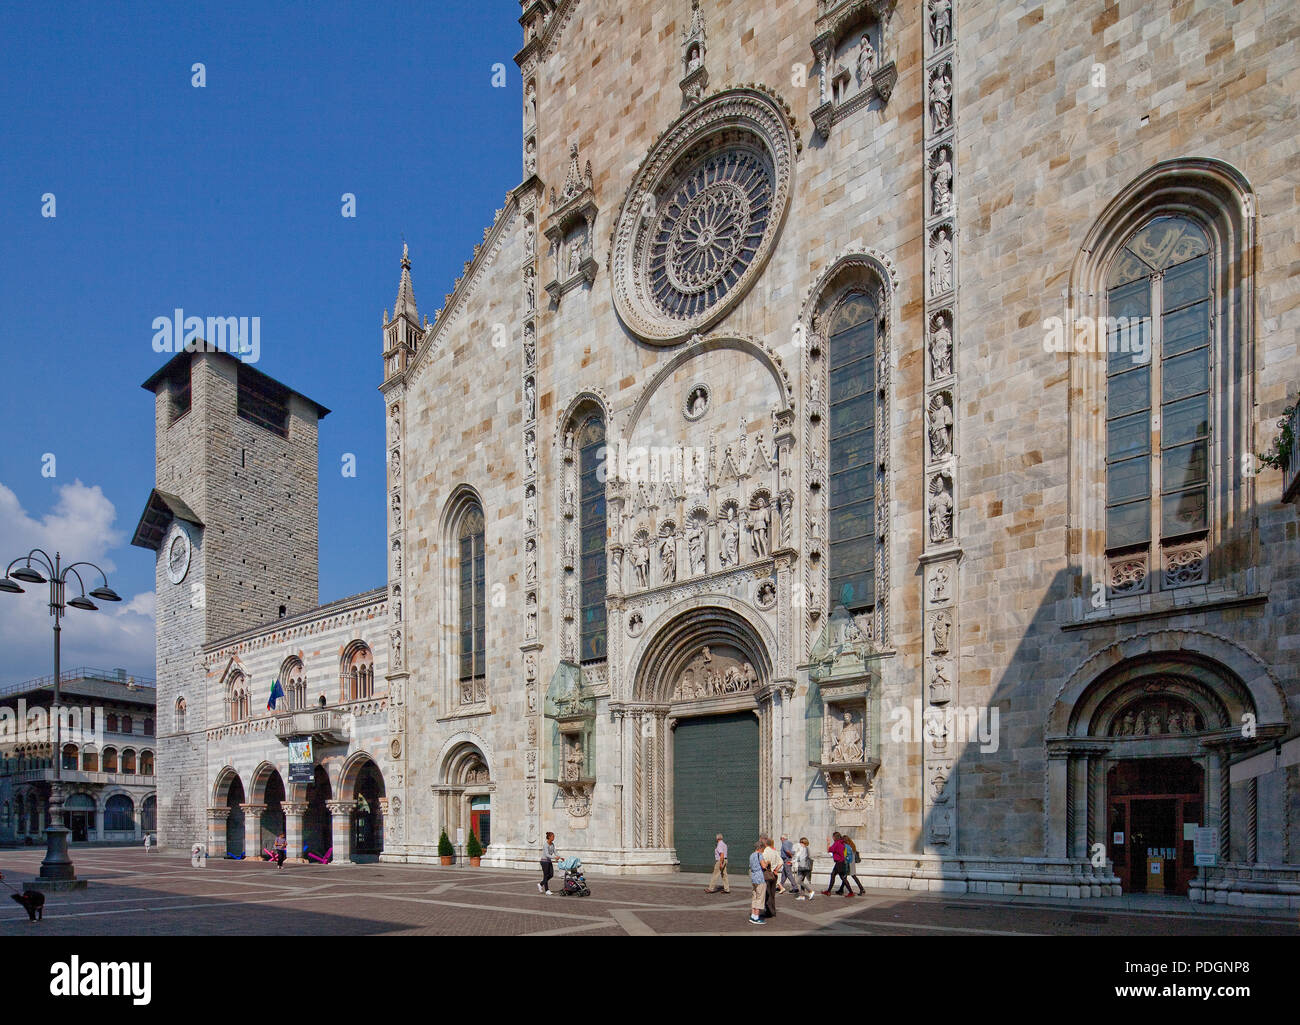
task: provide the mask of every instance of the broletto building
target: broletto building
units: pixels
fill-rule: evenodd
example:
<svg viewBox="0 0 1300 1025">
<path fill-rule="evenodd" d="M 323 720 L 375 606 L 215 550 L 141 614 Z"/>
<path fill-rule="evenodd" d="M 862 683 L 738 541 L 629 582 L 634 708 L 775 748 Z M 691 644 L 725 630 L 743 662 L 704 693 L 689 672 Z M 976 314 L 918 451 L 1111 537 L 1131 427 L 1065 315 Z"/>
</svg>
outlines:
<svg viewBox="0 0 1300 1025">
<path fill-rule="evenodd" d="M 1300 377 L 1294 292 L 1297 12 L 1260 5 L 1099 3 L 1020 6 L 963 0 L 806 2 L 535 0 L 522 4 L 521 172 L 440 309 L 418 311 L 407 252 L 376 367 L 386 427 L 387 582 L 374 592 L 316 607 L 316 435 L 324 407 L 220 353 L 180 354 L 146 385 L 157 395 L 158 480 L 136 540 L 158 551 L 160 829 L 167 843 L 249 849 L 283 824 L 297 845 L 399 861 L 435 859 L 439 832 L 482 835 L 491 865 L 532 865 L 547 829 L 597 871 L 646 872 L 707 867 L 716 831 L 742 845 L 757 833 L 854 836 L 873 885 L 1086 897 L 1141 890 L 1265 905 L 1300 904 L 1300 683 L 1292 654 L 1300 628 L 1296 509 L 1283 500 L 1289 477 L 1264 461 Z M 289 779 L 289 739 L 312 739 L 312 764 Z M 277 674 L 289 692 L 284 708 L 260 710 Z"/>
</svg>

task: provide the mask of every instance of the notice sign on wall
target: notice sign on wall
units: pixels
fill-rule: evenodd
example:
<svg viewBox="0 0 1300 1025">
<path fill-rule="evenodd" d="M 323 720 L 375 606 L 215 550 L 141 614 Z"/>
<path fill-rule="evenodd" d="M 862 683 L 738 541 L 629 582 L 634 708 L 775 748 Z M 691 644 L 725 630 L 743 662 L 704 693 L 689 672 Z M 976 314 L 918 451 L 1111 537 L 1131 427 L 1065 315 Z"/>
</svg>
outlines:
<svg viewBox="0 0 1300 1025">
<path fill-rule="evenodd" d="M 289 739 L 289 784 L 309 784 L 313 782 L 314 760 L 311 741 L 311 737 L 298 737 Z"/>
<path fill-rule="evenodd" d="M 1200 827 L 1195 830 L 1193 841 L 1194 864 L 1198 867 L 1213 867 L 1217 865 L 1217 859 L 1219 851 L 1219 831 L 1217 827 Z"/>
</svg>

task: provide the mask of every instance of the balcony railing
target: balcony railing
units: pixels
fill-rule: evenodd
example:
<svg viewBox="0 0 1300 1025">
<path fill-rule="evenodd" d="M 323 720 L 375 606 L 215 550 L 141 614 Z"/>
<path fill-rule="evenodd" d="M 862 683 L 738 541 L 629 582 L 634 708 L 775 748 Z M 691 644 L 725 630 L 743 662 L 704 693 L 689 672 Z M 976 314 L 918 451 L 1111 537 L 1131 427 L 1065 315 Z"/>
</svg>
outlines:
<svg viewBox="0 0 1300 1025">
<path fill-rule="evenodd" d="M 147 775 L 140 773 L 130 774 L 118 772 L 99 772 L 63 769 L 60 780 L 65 783 L 104 784 L 123 784 L 153 785 L 155 777 L 151 774 Z M 25 770 L 14 774 L 15 781 L 21 783 L 42 782 L 52 782 L 55 778 L 55 770 L 51 767 Z"/>
<path fill-rule="evenodd" d="M 84 679 L 126 684 L 132 680 L 137 687 L 152 690 L 156 688 L 155 678 L 137 676 L 133 677 L 121 669 L 107 669 L 88 667 L 79 667 L 61 671 L 59 684 L 63 685 Z M 41 677 L 0 686 L 0 697 L 10 694 L 45 688 L 52 689 L 54 681 L 53 673 Z"/>
<path fill-rule="evenodd" d="M 323 742 L 339 742 L 348 740 L 347 716 L 340 712 L 328 710 L 324 711 L 301 711 L 282 716 L 277 723 L 277 736 L 284 740 L 296 736 L 311 736 Z"/>
</svg>

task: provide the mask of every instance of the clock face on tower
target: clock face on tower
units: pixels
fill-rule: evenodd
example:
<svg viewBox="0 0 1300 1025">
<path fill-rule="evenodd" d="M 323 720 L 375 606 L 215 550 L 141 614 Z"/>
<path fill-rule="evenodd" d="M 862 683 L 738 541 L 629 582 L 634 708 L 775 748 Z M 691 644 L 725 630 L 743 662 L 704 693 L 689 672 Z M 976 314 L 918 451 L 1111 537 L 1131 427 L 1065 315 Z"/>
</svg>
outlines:
<svg viewBox="0 0 1300 1025">
<path fill-rule="evenodd" d="M 166 569 L 169 580 L 174 584 L 179 584 L 187 574 L 191 557 L 191 542 L 187 531 L 178 523 L 174 523 L 165 546 Z"/>
</svg>

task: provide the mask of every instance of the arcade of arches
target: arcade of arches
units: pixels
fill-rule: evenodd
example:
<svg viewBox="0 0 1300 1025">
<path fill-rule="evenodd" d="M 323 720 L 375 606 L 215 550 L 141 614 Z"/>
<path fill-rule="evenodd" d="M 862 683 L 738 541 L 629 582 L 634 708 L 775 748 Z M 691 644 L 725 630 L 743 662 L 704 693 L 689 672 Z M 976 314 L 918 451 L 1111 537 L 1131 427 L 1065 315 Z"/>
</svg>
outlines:
<svg viewBox="0 0 1300 1025">
<path fill-rule="evenodd" d="M 265 761 L 251 773 L 248 791 L 240 774 L 230 765 L 223 769 L 214 785 L 212 803 L 208 810 L 208 851 L 235 858 L 269 858 L 279 834 L 285 834 L 289 860 L 311 863 L 375 860 L 383 850 L 383 822 L 388 803 L 383 776 L 377 764 L 367 754 L 357 753 L 346 760 L 328 758 L 313 766 L 311 782 L 287 784 L 279 769 Z"/>
</svg>

